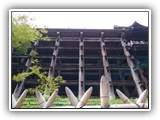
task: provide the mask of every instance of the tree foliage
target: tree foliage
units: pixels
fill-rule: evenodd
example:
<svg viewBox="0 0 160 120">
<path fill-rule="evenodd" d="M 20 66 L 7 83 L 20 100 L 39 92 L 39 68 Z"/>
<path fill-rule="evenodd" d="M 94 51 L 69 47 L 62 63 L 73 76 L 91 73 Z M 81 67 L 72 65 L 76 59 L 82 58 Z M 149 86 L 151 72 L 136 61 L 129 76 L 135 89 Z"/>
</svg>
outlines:
<svg viewBox="0 0 160 120">
<path fill-rule="evenodd" d="M 43 37 L 42 33 L 43 34 L 45 34 L 48 32 L 44 29 L 41 29 L 39 32 L 36 28 L 36 27 L 30 25 L 29 22 L 31 19 L 28 18 L 28 16 L 23 15 L 16 17 L 12 17 L 12 25 L 11 30 L 12 34 L 11 32 L 12 42 L 12 52 L 14 49 L 14 52 L 21 53 L 27 53 L 28 48 L 30 48 L 32 44 L 33 43 L 39 40 L 39 39 L 43 39 L 45 40 L 49 37 Z"/>
<path fill-rule="evenodd" d="M 60 84 L 64 84 L 65 83 L 65 79 L 64 81 L 62 76 L 58 76 L 54 78 L 56 79 L 53 79 L 53 77 L 49 77 L 47 76 L 47 72 L 40 72 L 42 71 L 42 67 L 40 65 L 38 60 L 36 59 L 32 61 L 32 65 L 30 68 L 29 66 L 30 72 L 26 72 L 18 73 L 17 75 L 13 75 L 12 81 L 13 80 L 17 82 L 19 82 L 23 80 L 32 75 L 36 75 L 38 78 L 39 85 L 36 86 L 36 89 L 39 89 L 43 94 L 45 91 L 48 93 L 52 93 L 53 91 L 59 87 L 60 87 Z M 28 90 L 32 93 L 34 93 L 35 89 L 31 88 Z M 48 89 L 47 90 L 49 90 L 50 91 L 46 91 L 46 90 L 46 88 L 50 88 Z"/>
<path fill-rule="evenodd" d="M 34 56 L 38 55 L 38 53 L 34 50 L 32 50 L 29 54 L 29 56 L 33 57 Z"/>
<path fill-rule="evenodd" d="M 14 53 L 23 54 L 27 54 L 32 57 L 38 54 L 36 51 L 32 50 L 31 51 L 29 54 L 27 53 L 29 48 L 31 48 L 33 43 L 36 42 L 41 39 L 42 40 L 49 40 L 49 38 L 45 35 L 45 38 L 42 34 L 47 34 L 47 30 L 42 28 L 43 29 L 37 30 L 36 26 L 32 26 L 28 23 L 33 20 L 28 18 L 30 17 L 23 15 L 22 15 L 17 17 L 13 16 L 12 17 L 12 21 L 11 26 L 12 24 L 11 30 L 12 48 L 12 52 Z M 38 78 L 39 85 L 36 86 L 36 89 L 39 89 L 43 94 L 46 90 L 46 88 L 49 88 L 48 91 L 49 89 L 48 93 L 50 93 L 52 92 L 60 86 L 60 84 L 65 83 L 65 80 L 63 80 L 62 76 L 57 76 L 54 80 L 52 77 L 48 77 L 47 74 L 47 72 L 42 72 L 42 68 L 38 60 L 36 59 L 31 61 L 32 65 L 29 67 L 30 71 L 28 72 L 24 72 L 16 74 L 18 75 L 13 75 L 12 80 L 17 81 L 15 82 L 20 82 L 24 80 L 28 77 L 34 75 L 36 75 Z M 30 92 L 34 92 L 36 90 L 32 88 L 29 89 Z"/>
</svg>

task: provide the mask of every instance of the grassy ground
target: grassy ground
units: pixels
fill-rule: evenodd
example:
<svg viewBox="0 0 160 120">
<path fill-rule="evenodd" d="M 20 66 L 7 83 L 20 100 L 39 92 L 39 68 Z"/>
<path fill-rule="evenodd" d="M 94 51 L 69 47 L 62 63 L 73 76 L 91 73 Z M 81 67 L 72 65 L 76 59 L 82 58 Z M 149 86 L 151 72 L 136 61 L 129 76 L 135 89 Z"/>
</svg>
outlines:
<svg viewBox="0 0 160 120">
<path fill-rule="evenodd" d="M 36 98 L 36 97 L 31 96 L 27 96 L 24 101 L 23 104 L 22 108 L 40 108 L 40 107 Z M 71 104 L 68 98 L 64 97 L 62 97 L 58 96 L 55 100 L 51 107 L 60 106 L 71 106 Z M 91 97 L 88 102 L 87 104 L 88 106 L 91 105 L 96 105 L 94 106 L 100 105 L 100 98 L 96 97 Z M 121 104 L 123 103 L 121 99 L 112 99 L 111 101 L 110 99 L 110 104 Z M 137 100 L 133 99 L 129 99 L 133 102 L 134 102 Z"/>
</svg>

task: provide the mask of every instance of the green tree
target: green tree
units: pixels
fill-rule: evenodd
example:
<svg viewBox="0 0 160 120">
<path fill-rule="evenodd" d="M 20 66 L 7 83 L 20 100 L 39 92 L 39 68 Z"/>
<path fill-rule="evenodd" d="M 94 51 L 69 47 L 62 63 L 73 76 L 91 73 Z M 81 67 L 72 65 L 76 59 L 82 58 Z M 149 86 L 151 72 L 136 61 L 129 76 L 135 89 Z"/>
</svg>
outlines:
<svg viewBox="0 0 160 120">
<path fill-rule="evenodd" d="M 48 32 L 44 29 L 42 29 L 38 31 L 36 28 L 36 26 L 32 26 L 28 23 L 33 20 L 31 19 L 29 19 L 29 17 L 25 15 L 20 15 L 22 16 L 14 17 L 13 15 L 12 20 L 11 32 L 12 42 L 12 53 L 14 49 L 14 52 L 19 53 L 25 53 L 23 54 L 27 53 L 29 47 L 30 48 L 32 44 L 33 43 L 39 40 L 39 39 L 43 39 L 44 40 L 48 39 L 48 37 L 43 37 L 42 33 L 43 34 L 45 34 Z"/>
<path fill-rule="evenodd" d="M 12 48 L 12 53 L 24 54 L 28 54 L 31 57 L 32 57 L 38 54 L 36 51 L 32 50 L 29 54 L 27 52 L 29 48 L 31 48 L 33 43 L 38 41 L 40 39 L 45 40 L 49 40 L 48 37 L 43 37 L 43 34 L 47 34 L 47 31 L 44 29 L 37 30 L 36 26 L 32 26 L 28 23 L 31 21 L 32 21 L 29 17 L 25 15 L 22 15 L 17 17 L 13 16 L 12 17 L 11 30 Z M 58 88 L 60 84 L 65 82 L 61 76 L 57 76 L 53 81 L 53 78 L 49 77 L 47 77 L 46 72 L 41 72 L 42 68 L 41 68 L 40 64 L 38 65 L 39 60 L 34 60 L 33 59 L 32 64 L 29 68 L 30 71 L 28 72 L 24 72 L 16 74 L 18 75 L 13 75 L 12 81 L 13 80 L 19 83 L 20 83 L 17 91 L 17 95 L 15 96 L 19 96 L 19 94 L 22 89 L 22 87 L 26 78 L 32 75 L 36 75 L 38 76 L 38 80 L 40 84 L 35 88 L 40 89 L 41 92 L 44 92 L 46 87 L 49 88 L 49 92 L 51 92 Z M 33 91 L 32 87 L 30 90 Z"/>
<path fill-rule="evenodd" d="M 26 15 L 14 16 L 12 13 L 11 30 L 11 35 L 12 43 L 11 45 L 12 53 L 21 54 L 26 54 L 32 57 L 33 56 L 37 54 L 35 50 L 34 52 L 33 50 L 29 53 L 28 54 L 28 49 L 31 48 L 33 43 L 38 41 L 40 39 L 48 39 L 45 37 L 43 37 L 43 34 L 45 34 L 48 32 L 44 29 L 38 30 L 35 28 L 37 27 L 30 24 L 29 23 L 34 19 L 31 19 L 27 16 Z M 19 83 L 16 88 L 14 93 L 17 98 L 20 94 L 24 85 L 24 81 L 23 81 Z M 18 76 L 23 78 L 29 74 L 23 74 L 23 76 Z"/>
<path fill-rule="evenodd" d="M 47 72 L 40 72 L 42 71 L 42 67 L 40 65 L 38 60 L 36 59 L 32 61 L 32 65 L 30 68 L 29 66 L 30 72 L 26 72 L 18 73 L 17 75 L 13 75 L 12 81 L 13 80 L 17 82 L 20 82 L 24 80 L 28 77 L 32 75 L 34 75 L 38 76 L 38 79 L 37 79 L 39 83 L 40 84 L 36 86 L 36 89 L 39 89 L 42 93 L 46 94 L 43 92 L 46 92 L 46 87 L 49 88 L 47 92 L 48 93 L 50 94 L 51 93 L 56 89 L 60 87 L 60 85 L 65 83 L 67 81 L 63 80 L 63 77 L 61 76 L 56 76 L 53 80 L 53 77 L 49 77 L 47 76 Z M 29 89 L 30 93 L 34 93 L 35 92 L 35 88 L 31 88 Z"/>
</svg>

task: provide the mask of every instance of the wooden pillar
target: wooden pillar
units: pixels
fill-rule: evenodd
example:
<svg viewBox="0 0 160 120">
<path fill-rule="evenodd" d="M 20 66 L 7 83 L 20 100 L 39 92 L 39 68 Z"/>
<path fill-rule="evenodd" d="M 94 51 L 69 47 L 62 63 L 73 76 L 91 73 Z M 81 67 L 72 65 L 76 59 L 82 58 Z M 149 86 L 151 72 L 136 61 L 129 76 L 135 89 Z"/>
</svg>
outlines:
<svg viewBox="0 0 160 120">
<path fill-rule="evenodd" d="M 138 75 L 135 71 L 134 69 L 135 65 L 134 64 L 131 56 L 128 50 L 127 49 L 126 45 L 122 38 L 121 39 L 121 43 L 124 51 L 125 57 L 126 55 L 127 62 L 130 68 L 132 76 L 136 86 L 138 94 L 139 96 L 143 91 L 142 84 L 140 79 Z"/>
<path fill-rule="evenodd" d="M 85 91 L 85 85 L 84 81 L 85 83 L 84 78 L 84 45 L 83 36 L 83 32 L 80 32 L 79 48 L 79 85 L 78 90 L 79 88 L 78 92 L 79 90 L 78 95 L 78 97 L 81 98 Z"/>
<path fill-rule="evenodd" d="M 57 39 L 56 39 L 54 48 L 52 56 L 50 65 L 48 74 L 48 78 L 51 77 L 54 79 L 55 69 L 57 58 L 59 48 L 60 42 L 60 34 L 61 33 L 57 32 Z M 50 89 L 49 91 L 50 88 L 48 88 L 47 84 L 45 88 L 44 96 L 49 95 L 50 95 L 50 91 L 49 93 Z"/>
<path fill-rule="evenodd" d="M 139 69 L 138 69 L 140 76 L 140 77 L 142 80 L 145 86 L 145 89 L 148 89 L 148 80 L 143 74 L 143 70 L 140 66 L 139 64 L 140 62 L 137 58 L 136 60 L 136 64 L 137 64 Z"/>
<path fill-rule="evenodd" d="M 104 70 L 104 74 L 107 79 L 108 79 L 110 88 L 110 97 L 113 98 L 115 97 L 113 86 L 111 83 L 112 83 L 111 74 L 109 68 L 109 64 L 107 58 L 107 54 L 104 40 L 103 39 L 104 32 L 101 32 L 101 36 L 100 41 L 101 49 L 102 59 Z"/>
<path fill-rule="evenodd" d="M 57 32 L 57 38 L 55 42 L 55 45 L 52 56 L 49 70 L 48 75 L 48 77 L 54 77 L 55 69 L 57 58 L 58 53 L 59 49 L 60 41 L 60 34 L 61 33 Z"/>
<path fill-rule="evenodd" d="M 141 69 L 139 70 L 141 78 L 143 81 L 145 85 L 145 88 L 148 89 L 148 80 L 143 74 L 143 70 Z"/>
</svg>

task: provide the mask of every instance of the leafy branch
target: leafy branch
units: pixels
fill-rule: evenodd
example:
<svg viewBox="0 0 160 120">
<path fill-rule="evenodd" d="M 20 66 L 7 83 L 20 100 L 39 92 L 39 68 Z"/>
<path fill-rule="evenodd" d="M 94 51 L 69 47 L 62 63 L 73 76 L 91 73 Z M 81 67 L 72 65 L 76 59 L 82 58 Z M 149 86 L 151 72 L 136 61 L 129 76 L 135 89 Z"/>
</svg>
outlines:
<svg viewBox="0 0 160 120">
<path fill-rule="evenodd" d="M 22 15 L 17 17 L 12 17 L 12 26 L 11 30 L 12 46 L 12 51 L 15 50 L 13 51 L 20 54 L 23 53 L 27 53 L 29 47 L 30 49 L 32 45 L 32 43 L 33 43 L 41 39 L 45 40 L 49 40 L 48 36 L 44 37 L 43 34 L 47 34 L 48 32 L 47 30 L 43 28 L 39 30 L 37 30 L 37 28 L 30 25 L 29 22 L 30 21 L 32 21 L 32 19 L 29 19 L 28 16 L 24 15 Z"/>
<path fill-rule="evenodd" d="M 67 81 L 63 80 L 63 77 L 62 76 L 58 76 L 53 79 L 53 77 L 49 77 L 47 76 L 47 72 L 40 72 L 42 71 L 42 67 L 39 64 L 39 63 L 38 59 L 34 59 L 36 60 L 31 61 L 32 65 L 30 68 L 29 66 L 30 72 L 26 72 L 18 73 L 17 75 L 13 75 L 12 80 L 16 81 L 17 82 L 23 81 L 23 80 L 32 75 L 34 75 L 38 76 L 37 82 L 38 80 L 39 84 L 39 85 L 36 86 L 36 89 L 38 89 L 43 93 L 45 92 L 47 88 L 49 88 L 47 92 L 47 93 L 51 93 L 56 89 L 60 87 L 60 85 L 65 83 Z M 30 93 L 34 93 L 35 91 L 35 89 L 34 88 L 30 88 L 29 91 Z"/>
</svg>

